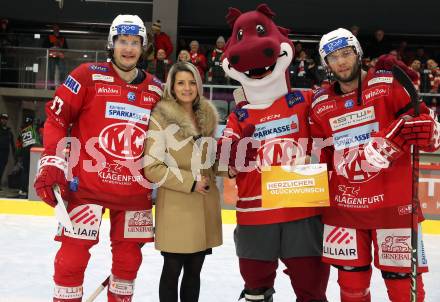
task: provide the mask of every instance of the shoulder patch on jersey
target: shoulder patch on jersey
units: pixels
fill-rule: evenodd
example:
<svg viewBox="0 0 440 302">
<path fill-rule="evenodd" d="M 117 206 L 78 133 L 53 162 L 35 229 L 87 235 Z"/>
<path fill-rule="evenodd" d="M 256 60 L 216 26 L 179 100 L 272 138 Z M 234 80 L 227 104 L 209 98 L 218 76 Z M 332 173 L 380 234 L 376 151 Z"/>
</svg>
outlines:
<svg viewBox="0 0 440 302">
<path fill-rule="evenodd" d="M 152 78 L 153 82 L 154 82 L 160 86 L 164 85 L 163 84 L 156 76 L 153 76 L 153 80 Z"/>
<path fill-rule="evenodd" d="M 393 82 L 393 78 L 391 74 L 391 76 L 386 75 L 388 76 L 385 76 L 375 77 L 369 80 L 367 84 L 370 86 L 379 83 L 384 83 L 391 84 Z"/>
<path fill-rule="evenodd" d="M 288 93 L 285 98 L 288 106 L 289 108 L 292 107 L 297 104 L 302 103 L 305 101 L 305 98 L 303 94 L 299 91 L 295 91 L 292 93 Z"/>
<path fill-rule="evenodd" d="M 101 74 L 92 74 L 92 77 L 93 81 L 101 81 L 110 82 L 114 82 L 114 78 L 113 76 L 109 76 Z"/>
<path fill-rule="evenodd" d="M 107 72 L 109 71 L 109 68 L 107 66 L 95 65 L 91 65 L 87 68 L 92 71 Z"/>
<path fill-rule="evenodd" d="M 73 76 L 69 75 L 64 82 L 63 85 L 64 86 L 72 92 L 73 93 L 77 95 L 81 88 L 81 85 Z"/>
<path fill-rule="evenodd" d="M 388 70 L 378 69 L 380 70 L 376 70 L 375 73 L 376 75 L 387 76 L 392 76 L 392 71 Z"/>
<path fill-rule="evenodd" d="M 155 85 L 148 85 L 148 89 L 149 91 L 154 92 L 160 96 L 162 96 L 163 92 L 161 88 Z"/>
<path fill-rule="evenodd" d="M 319 103 L 323 101 L 328 99 L 329 97 L 329 95 L 327 94 L 322 95 L 318 96 L 319 97 L 314 96 L 311 107 L 313 108 Z"/>
<path fill-rule="evenodd" d="M 245 120 L 245 119 L 249 117 L 249 115 L 247 109 L 241 108 L 234 110 L 234 114 L 235 113 L 237 117 L 240 122 Z"/>
<path fill-rule="evenodd" d="M 318 88 L 312 91 L 314 98 L 315 98 L 325 93 L 326 91 L 326 89 L 324 88 Z"/>
</svg>

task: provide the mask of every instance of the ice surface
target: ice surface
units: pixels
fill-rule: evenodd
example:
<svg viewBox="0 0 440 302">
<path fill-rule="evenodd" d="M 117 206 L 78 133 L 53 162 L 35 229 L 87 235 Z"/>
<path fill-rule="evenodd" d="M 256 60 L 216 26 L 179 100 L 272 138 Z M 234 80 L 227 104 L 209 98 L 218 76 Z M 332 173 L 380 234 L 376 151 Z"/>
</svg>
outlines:
<svg viewBox="0 0 440 302">
<path fill-rule="evenodd" d="M 52 240 L 57 228 L 57 224 L 54 217 L 43 217 L 8 215 L 0 215 L 0 302 L 44 302 L 51 301 L 52 293 L 53 258 L 60 244 Z M 207 257 L 202 272 L 202 280 L 200 297 L 199 302 L 228 302 L 236 301 L 242 289 L 243 284 L 240 276 L 232 237 L 234 225 L 224 225 L 224 243 L 221 247 L 213 249 L 213 254 Z M 143 262 L 136 283 L 134 302 L 158 302 L 158 286 L 162 264 L 162 257 L 152 244 L 143 247 Z M 109 220 L 104 220 L 101 227 L 100 243 L 91 250 L 92 254 L 86 274 L 84 286 L 85 297 L 89 296 L 108 275 L 110 270 L 111 258 L 109 243 Z M 426 302 L 440 302 L 440 235 L 425 235 L 424 239 L 430 270 L 424 277 L 427 294 Z M 290 302 L 295 301 L 288 277 L 282 271 L 284 265 L 280 263 L 276 280 L 274 302 Z M 379 272 L 375 268 L 371 284 L 372 301 L 388 301 L 384 284 Z M 327 292 L 329 301 L 334 302 L 339 300 L 339 291 L 334 270 L 333 268 Z M 106 301 L 104 292 L 96 301 Z"/>
</svg>

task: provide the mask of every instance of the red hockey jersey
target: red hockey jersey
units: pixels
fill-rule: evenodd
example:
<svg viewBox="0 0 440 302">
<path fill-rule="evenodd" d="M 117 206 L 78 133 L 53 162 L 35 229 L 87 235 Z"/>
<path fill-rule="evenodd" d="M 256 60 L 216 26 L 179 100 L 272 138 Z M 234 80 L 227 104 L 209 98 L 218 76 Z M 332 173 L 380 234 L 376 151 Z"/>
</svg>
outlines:
<svg viewBox="0 0 440 302">
<path fill-rule="evenodd" d="M 72 143 L 69 165 L 77 186 L 70 193 L 69 199 L 82 203 L 95 203 L 111 209 L 124 209 L 129 210 L 152 209 L 150 190 L 139 183 L 143 180 L 142 161 L 144 145 L 151 111 L 160 99 L 162 92 L 161 81 L 147 73 L 145 79 L 139 84 L 128 84 L 118 76 L 111 63 L 92 64 L 88 63 L 81 65 L 73 71 L 56 91 L 54 99 L 46 105 L 47 118 L 44 129 L 44 140 L 45 154 L 55 155 L 58 142 L 67 136 L 69 129 Z"/>
<path fill-rule="evenodd" d="M 407 152 L 392 163 L 389 168 L 372 170 L 363 156 L 363 147 L 369 141 L 372 131 L 378 131 L 384 129 L 395 119 L 408 111 L 411 107 L 409 95 L 397 81 L 393 78 L 392 73 L 379 70 L 366 76 L 362 83 L 362 105 L 357 105 L 357 90 L 344 94 L 336 93 L 334 84 L 327 89 L 322 89 L 315 92 L 311 107 L 311 131 L 313 139 L 322 138 L 327 146 L 322 153 L 332 172 L 330 180 L 331 207 L 323 209 L 323 221 L 328 224 L 361 229 L 401 227 L 410 227 L 412 185 L 411 170 L 411 154 Z"/>
<path fill-rule="evenodd" d="M 251 137 L 258 142 L 259 147 L 254 167 L 249 166 L 249 171 L 240 172 L 236 178 L 239 198 L 236 207 L 237 223 L 243 225 L 258 225 L 284 222 L 298 220 L 320 214 L 320 209 L 314 208 L 276 208 L 270 209 L 262 208 L 261 191 L 261 166 L 279 166 L 282 162 L 283 152 L 288 152 L 286 146 L 294 146 L 291 156 L 306 156 L 310 143 L 310 135 L 307 117 L 311 99 L 311 92 L 296 91 L 280 98 L 267 108 L 257 109 L 251 105 L 246 105 L 232 113 L 229 117 L 226 128 L 219 142 L 220 146 L 228 139 L 243 139 L 242 130 L 251 125 L 256 128 Z"/>
</svg>

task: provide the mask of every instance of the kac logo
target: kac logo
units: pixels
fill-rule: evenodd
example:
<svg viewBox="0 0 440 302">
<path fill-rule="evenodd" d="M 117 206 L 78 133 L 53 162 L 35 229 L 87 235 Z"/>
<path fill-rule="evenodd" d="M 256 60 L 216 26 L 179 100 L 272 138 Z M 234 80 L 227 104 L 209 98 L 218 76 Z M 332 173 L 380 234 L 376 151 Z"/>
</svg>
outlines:
<svg viewBox="0 0 440 302">
<path fill-rule="evenodd" d="M 134 102 L 136 99 L 136 94 L 133 92 L 128 92 L 127 97 L 128 100 L 132 102 Z"/>
<path fill-rule="evenodd" d="M 117 158 L 124 159 L 136 159 L 143 155 L 144 143 L 146 136 L 146 132 L 136 125 L 129 123 L 116 123 L 106 126 L 101 132 L 99 136 L 99 146 L 107 153 Z"/>
</svg>

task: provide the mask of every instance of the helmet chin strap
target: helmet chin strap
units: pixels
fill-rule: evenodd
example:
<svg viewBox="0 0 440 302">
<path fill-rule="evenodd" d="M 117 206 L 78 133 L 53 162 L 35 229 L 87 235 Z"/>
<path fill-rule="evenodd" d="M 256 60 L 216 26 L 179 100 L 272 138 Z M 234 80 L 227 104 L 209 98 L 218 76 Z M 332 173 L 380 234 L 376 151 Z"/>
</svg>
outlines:
<svg viewBox="0 0 440 302">
<path fill-rule="evenodd" d="M 362 85 L 361 81 L 362 77 L 362 65 L 360 56 L 358 54 L 358 81 L 357 98 L 357 102 L 358 106 L 362 105 Z"/>
</svg>

